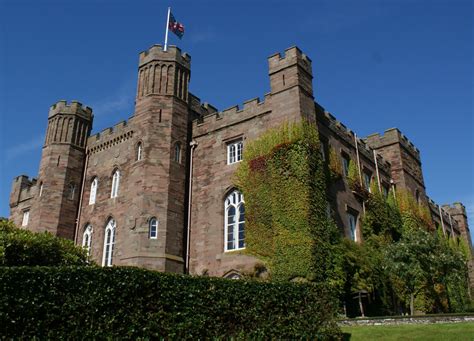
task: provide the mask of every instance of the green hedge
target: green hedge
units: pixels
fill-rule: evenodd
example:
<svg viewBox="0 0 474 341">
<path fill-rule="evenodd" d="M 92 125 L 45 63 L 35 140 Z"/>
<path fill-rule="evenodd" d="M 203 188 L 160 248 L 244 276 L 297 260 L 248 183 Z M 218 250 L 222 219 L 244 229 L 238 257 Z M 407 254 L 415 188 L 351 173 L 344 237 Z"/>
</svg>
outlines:
<svg viewBox="0 0 474 341">
<path fill-rule="evenodd" d="M 335 304 L 329 298 L 331 294 L 313 284 L 273 283 L 166 274 L 135 268 L 59 267 L 2 267 L 0 271 L 0 337 L 10 339 L 37 337 L 43 339 L 159 338 L 186 339 L 232 338 L 243 339 L 253 338 L 330 339 L 339 338 L 341 334 L 334 320 Z"/>
</svg>

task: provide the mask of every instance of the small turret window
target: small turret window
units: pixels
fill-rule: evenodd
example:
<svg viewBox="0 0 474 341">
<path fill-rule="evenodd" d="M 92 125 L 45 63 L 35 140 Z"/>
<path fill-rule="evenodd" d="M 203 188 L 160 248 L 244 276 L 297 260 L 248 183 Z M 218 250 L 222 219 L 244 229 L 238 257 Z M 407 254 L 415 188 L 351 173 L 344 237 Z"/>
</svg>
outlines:
<svg viewBox="0 0 474 341">
<path fill-rule="evenodd" d="M 136 160 L 138 161 L 142 160 L 142 155 L 143 151 L 142 148 L 142 144 L 140 141 L 137 145 L 137 149 Z"/>
<path fill-rule="evenodd" d="M 30 210 L 28 209 L 29 210 L 25 210 L 23 213 L 22 226 L 27 226 L 29 221 L 29 216 Z"/>
<path fill-rule="evenodd" d="M 75 196 L 76 188 L 75 184 L 74 183 L 70 183 L 68 187 L 68 198 L 71 200 L 73 200 Z"/>
<path fill-rule="evenodd" d="M 118 195 L 120 178 L 120 174 L 119 170 L 115 170 L 112 177 L 112 183 L 111 194 L 111 198 L 116 198 Z"/>
<path fill-rule="evenodd" d="M 94 177 L 93 181 L 91 183 L 90 192 L 89 205 L 95 204 L 96 200 L 96 197 L 98 185 L 98 181 L 97 177 Z"/>
<path fill-rule="evenodd" d="M 174 151 L 174 161 L 178 163 L 182 162 L 181 161 L 181 144 L 180 142 L 176 142 L 175 144 Z"/>
<path fill-rule="evenodd" d="M 149 224 L 149 238 L 152 239 L 157 239 L 158 225 L 158 220 L 154 217 L 150 219 Z"/>
</svg>

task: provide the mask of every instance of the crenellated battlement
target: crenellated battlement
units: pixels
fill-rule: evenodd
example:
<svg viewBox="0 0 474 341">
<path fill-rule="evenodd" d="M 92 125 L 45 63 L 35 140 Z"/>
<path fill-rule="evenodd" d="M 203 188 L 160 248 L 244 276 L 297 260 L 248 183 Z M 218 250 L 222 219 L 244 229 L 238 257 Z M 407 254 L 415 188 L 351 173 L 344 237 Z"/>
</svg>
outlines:
<svg viewBox="0 0 474 341">
<path fill-rule="evenodd" d="M 294 65 L 298 65 L 309 74 L 312 75 L 312 63 L 311 59 L 304 54 L 298 47 L 294 46 L 286 49 L 283 55 L 279 52 L 272 55 L 268 57 L 269 69 L 269 74 L 272 75 L 272 74 Z"/>
<path fill-rule="evenodd" d="M 211 115 L 218 112 L 218 109 L 212 105 L 206 102 L 202 103 L 201 102 L 200 98 L 190 93 L 189 94 L 189 105 L 190 109 L 198 114 L 199 118 L 201 118 L 205 116 Z"/>
<path fill-rule="evenodd" d="M 179 63 L 190 70 L 191 56 L 185 52 L 181 52 L 181 49 L 176 46 L 172 45 L 168 45 L 167 51 L 164 51 L 163 46 L 159 44 L 155 44 L 147 50 L 143 51 L 139 54 L 139 67 L 155 60 L 166 61 L 174 61 Z"/>
<path fill-rule="evenodd" d="M 383 135 L 376 133 L 370 135 L 366 137 L 367 142 L 375 149 L 389 145 L 393 144 L 398 143 L 405 147 L 416 160 L 420 162 L 420 153 L 418 148 L 397 128 L 390 128 L 385 131 Z"/>
<path fill-rule="evenodd" d="M 60 100 L 54 104 L 50 107 L 49 112 L 48 119 L 58 114 L 67 114 L 78 115 L 88 120 L 92 119 L 93 115 L 92 112 L 93 112 L 92 108 L 86 106 L 79 102 L 73 99 L 69 105 L 66 100 Z"/>
<path fill-rule="evenodd" d="M 133 136 L 133 131 L 130 124 L 129 124 L 132 118 L 127 121 L 122 121 L 116 124 L 112 127 L 105 128 L 100 132 L 90 136 L 87 142 L 87 153 L 92 154 L 109 148 L 114 145 L 121 143 L 129 139 Z"/>
<path fill-rule="evenodd" d="M 209 111 L 209 104 L 205 103 L 201 106 L 206 110 L 202 110 L 205 114 L 198 119 L 193 121 L 193 136 L 197 136 L 234 124 L 247 120 L 251 118 L 271 111 L 270 100 L 271 95 L 267 93 L 263 102 L 259 97 L 253 98 L 244 102 L 242 106 L 236 105 L 225 109 L 221 111 L 217 111 L 213 106 Z"/>
<path fill-rule="evenodd" d="M 446 211 L 450 213 L 452 215 L 456 215 L 461 214 L 466 216 L 466 210 L 465 206 L 461 203 L 460 202 L 456 202 L 451 204 L 446 204 L 442 205 L 442 208 Z"/>
<path fill-rule="evenodd" d="M 356 136 L 354 132 L 337 119 L 329 112 L 324 110 L 323 114 L 326 126 L 339 136 L 342 139 L 347 143 L 355 148 L 355 140 Z M 374 160 L 373 149 L 369 146 L 365 140 L 357 137 L 359 153 L 369 160 Z M 382 156 L 377 154 L 377 163 L 380 171 L 390 174 L 390 164 Z"/>
</svg>

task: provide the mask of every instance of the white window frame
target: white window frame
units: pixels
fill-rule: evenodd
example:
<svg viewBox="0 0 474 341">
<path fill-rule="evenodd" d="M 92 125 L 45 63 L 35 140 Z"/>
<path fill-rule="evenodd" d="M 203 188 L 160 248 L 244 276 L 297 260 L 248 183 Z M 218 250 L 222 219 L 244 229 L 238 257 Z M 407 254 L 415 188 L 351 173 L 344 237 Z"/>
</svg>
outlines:
<svg viewBox="0 0 474 341">
<path fill-rule="evenodd" d="M 227 144 L 227 163 L 228 165 L 236 163 L 242 161 L 243 153 L 243 141 L 242 139 L 238 139 Z"/>
<path fill-rule="evenodd" d="M 91 251 L 92 233 L 93 232 L 92 225 L 88 224 L 87 224 L 85 228 L 83 236 L 82 247 L 87 251 L 87 255 L 90 256 Z"/>
<path fill-rule="evenodd" d="M 370 183 L 371 183 L 372 178 L 372 174 L 367 171 L 363 171 L 363 176 L 365 189 L 370 193 L 371 193 Z"/>
<path fill-rule="evenodd" d="M 152 239 L 157 239 L 158 235 L 158 229 L 159 223 L 156 217 L 154 217 L 150 219 L 149 224 L 149 238 Z"/>
<path fill-rule="evenodd" d="M 357 232 L 357 215 L 356 215 L 351 212 L 347 212 L 347 219 L 349 227 L 350 239 L 356 242 L 358 241 Z"/>
<path fill-rule="evenodd" d="M 226 198 L 224 204 L 225 213 L 224 230 L 224 249 L 227 253 L 227 251 L 233 251 L 238 250 L 245 249 L 245 204 L 243 196 L 238 190 L 233 190 Z M 233 222 L 229 223 L 229 213 L 228 215 L 230 209 L 234 209 L 235 211 Z M 240 211 L 241 207 L 244 210 L 243 217 Z M 240 232 L 244 233 L 243 234 L 243 238 L 240 238 Z M 231 237 L 231 240 L 228 238 Z"/>
<path fill-rule="evenodd" d="M 110 218 L 105 228 L 104 239 L 103 255 L 102 266 L 105 267 L 105 266 L 109 267 L 113 265 L 113 254 L 115 242 L 115 234 L 116 224 L 114 220 Z"/>
<path fill-rule="evenodd" d="M 28 210 L 24 210 L 23 212 L 22 225 L 20 226 L 24 227 L 28 225 L 29 221 L 30 209 L 26 209 Z"/>
<path fill-rule="evenodd" d="M 137 145 L 137 154 L 136 161 L 138 161 L 142 160 L 142 154 L 143 150 L 141 149 L 143 149 L 142 144 L 140 141 Z"/>
<path fill-rule="evenodd" d="M 120 172 L 118 169 L 114 171 L 112 178 L 111 199 L 112 198 L 116 198 L 118 195 L 120 179 Z"/>
<path fill-rule="evenodd" d="M 98 187 L 98 178 L 96 177 L 94 177 L 91 183 L 90 192 L 89 205 L 91 205 L 95 204 L 96 200 L 97 191 Z"/>
</svg>

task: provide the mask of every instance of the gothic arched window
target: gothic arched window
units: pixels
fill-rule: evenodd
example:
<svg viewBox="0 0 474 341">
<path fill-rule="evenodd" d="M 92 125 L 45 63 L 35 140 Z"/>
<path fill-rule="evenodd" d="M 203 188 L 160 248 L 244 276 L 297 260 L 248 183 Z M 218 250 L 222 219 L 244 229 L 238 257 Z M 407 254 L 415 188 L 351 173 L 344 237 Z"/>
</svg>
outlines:
<svg viewBox="0 0 474 341">
<path fill-rule="evenodd" d="M 149 224 L 149 238 L 152 239 L 157 239 L 158 227 L 158 220 L 154 217 L 150 219 Z"/>
<path fill-rule="evenodd" d="M 104 240 L 103 259 L 102 266 L 112 266 L 113 260 L 113 253 L 115 241 L 115 231 L 116 225 L 115 221 L 111 218 L 110 218 L 107 224 L 105 229 Z"/>
<path fill-rule="evenodd" d="M 83 240 L 82 244 L 83 248 L 87 250 L 87 255 L 90 255 L 91 250 L 92 226 L 93 225 L 87 224 L 85 228 L 83 236 Z"/>
<path fill-rule="evenodd" d="M 98 185 L 98 178 L 96 177 L 94 177 L 91 183 L 90 192 L 89 205 L 95 204 L 97 191 Z"/>
<path fill-rule="evenodd" d="M 181 161 L 181 144 L 180 142 L 176 142 L 174 148 L 174 161 L 178 163 L 182 162 Z"/>
<path fill-rule="evenodd" d="M 225 226 L 224 231 L 225 251 L 237 250 L 245 248 L 245 209 L 243 196 L 238 190 L 234 190 L 225 198 Z"/>
<path fill-rule="evenodd" d="M 137 152 L 136 157 L 136 161 L 140 161 L 142 159 L 143 149 L 142 144 L 140 141 L 137 145 L 136 152 Z"/>
<path fill-rule="evenodd" d="M 111 198 L 114 198 L 118 196 L 119 185 L 120 179 L 120 174 L 119 170 L 115 170 L 112 177 L 112 183 L 111 194 Z"/>
</svg>

